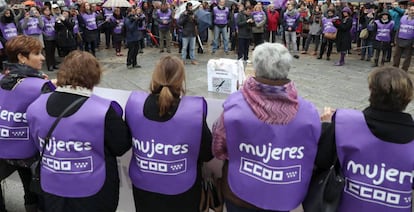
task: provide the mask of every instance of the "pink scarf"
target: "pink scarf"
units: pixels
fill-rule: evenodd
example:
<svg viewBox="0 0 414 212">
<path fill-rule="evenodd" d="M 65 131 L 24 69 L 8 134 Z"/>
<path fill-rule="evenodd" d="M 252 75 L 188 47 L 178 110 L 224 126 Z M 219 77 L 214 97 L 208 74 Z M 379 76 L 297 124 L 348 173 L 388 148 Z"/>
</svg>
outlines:
<svg viewBox="0 0 414 212">
<path fill-rule="evenodd" d="M 258 82 L 252 77 L 246 80 L 241 90 L 242 94 L 254 113 L 258 118 L 268 124 L 288 124 L 295 116 L 298 110 L 297 91 L 293 82 L 290 82 L 282 86 L 275 86 L 264 84 Z"/>
</svg>

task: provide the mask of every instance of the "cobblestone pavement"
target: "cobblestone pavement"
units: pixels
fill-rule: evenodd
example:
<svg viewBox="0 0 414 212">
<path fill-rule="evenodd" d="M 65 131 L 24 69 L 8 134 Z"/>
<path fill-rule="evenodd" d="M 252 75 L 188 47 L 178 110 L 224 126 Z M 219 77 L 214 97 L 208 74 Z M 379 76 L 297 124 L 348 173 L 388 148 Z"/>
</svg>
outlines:
<svg viewBox="0 0 414 212">
<path fill-rule="evenodd" d="M 344 66 L 339 67 L 333 66 L 334 62 L 339 58 L 338 54 L 331 55 L 331 62 L 325 59 L 317 60 L 315 56 L 305 55 L 299 54 L 301 58 L 293 60 L 292 66 L 289 76 L 295 83 L 300 95 L 314 103 L 321 113 L 324 106 L 330 106 L 334 108 L 345 108 L 364 109 L 368 104 L 368 99 L 367 76 L 371 69 L 371 63 L 364 61 L 359 61 L 358 51 L 352 51 L 352 55 L 347 55 Z M 143 54 L 140 54 L 138 60 L 142 68 L 136 69 L 126 69 L 126 56 L 117 57 L 113 49 L 107 50 L 101 49 L 97 52 L 97 56 L 104 68 L 104 76 L 99 86 L 102 87 L 127 90 L 148 90 L 151 74 L 155 64 L 159 58 L 167 53 L 160 54 L 158 49 L 154 48 L 145 48 Z M 225 55 L 220 48 L 215 55 L 211 55 L 209 50 L 204 54 L 196 54 L 196 58 L 199 64 L 195 65 L 188 64 L 185 66 L 186 70 L 186 79 L 187 95 L 199 95 L 209 98 L 225 99 L 227 95 L 210 92 L 207 91 L 207 75 L 206 66 L 209 59 L 222 57 L 227 58 L 236 59 L 236 54 Z M 22 204 L 23 199 L 21 185 L 17 180 L 16 174 L 11 179 L 7 179 L 3 184 L 7 207 L 10 212 L 17 212 L 24 211 Z M 412 103 L 408 106 L 407 111 L 412 114 L 414 113 L 414 106 Z M 172 48 L 172 55 L 179 56 L 177 48 Z M 56 72 L 47 72 L 51 78 L 56 78 Z M 126 55 L 128 49 L 122 49 L 122 53 Z M 409 72 L 414 75 L 414 70 L 412 67 Z M 252 70 L 251 64 L 247 68 L 247 70 Z"/>
</svg>

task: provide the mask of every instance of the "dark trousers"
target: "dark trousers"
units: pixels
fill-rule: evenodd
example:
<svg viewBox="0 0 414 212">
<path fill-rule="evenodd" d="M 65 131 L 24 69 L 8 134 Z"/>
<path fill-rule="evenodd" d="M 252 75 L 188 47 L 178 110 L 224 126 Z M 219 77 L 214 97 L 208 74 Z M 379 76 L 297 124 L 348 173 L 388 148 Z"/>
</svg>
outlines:
<svg viewBox="0 0 414 212">
<path fill-rule="evenodd" d="M 105 28 L 104 31 L 105 36 L 105 40 L 106 48 L 109 48 L 110 46 L 111 34 L 111 30 L 112 32 L 111 28 Z"/>
<path fill-rule="evenodd" d="M 85 40 L 84 44 L 84 48 L 86 52 L 87 51 L 91 53 L 91 54 L 95 56 L 96 42 L 97 41 L 86 42 Z"/>
<path fill-rule="evenodd" d="M 1 159 L 0 164 L 1 162 L 0 168 L 1 166 L 1 177 L 0 181 L 6 178 L 13 173 L 13 172 L 18 171 L 19 176 L 23 185 L 24 195 L 24 204 L 27 205 L 35 205 L 39 203 L 39 198 L 37 194 L 32 192 L 31 193 L 30 186 L 32 175 L 30 169 L 31 168 L 24 168 L 7 164 L 5 161 Z M 5 207 L 4 200 L 2 194 L 0 196 L 0 202 L 1 200 L 0 207 L 0 211 L 5 211 Z M 1 193 L 3 192 L 0 190 L 0 194 Z"/>
<path fill-rule="evenodd" d="M 388 52 L 388 48 L 386 49 L 375 49 L 375 55 L 374 59 L 376 64 L 378 65 L 379 57 L 381 52 L 382 52 L 381 65 L 383 65 L 383 64 L 386 60 L 386 59 Z"/>
<path fill-rule="evenodd" d="M 412 51 L 413 49 L 411 45 L 410 45 L 406 47 L 400 47 L 397 45 L 396 44 L 395 51 L 395 52 L 393 60 L 393 66 L 398 67 L 399 67 L 402 53 L 406 54 L 405 55 L 405 58 L 402 67 L 403 70 L 408 71 L 411 61 Z"/>
<path fill-rule="evenodd" d="M 268 42 L 275 43 L 276 41 L 277 30 L 275 31 L 266 31 L 265 34 L 265 40 Z"/>
<path fill-rule="evenodd" d="M 306 38 L 308 37 L 302 37 L 302 35 L 303 34 L 298 34 L 296 41 L 297 47 L 298 52 L 300 49 L 300 45 L 301 43 L 300 44 L 301 37 L 302 39 L 302 50 L 306 49 L 305 48 L 306 40 L 307 40 Z"/>
<path fill-rule="evenodd" d="M 55 56 L 56 45 L 56 41 L 54 40 L 44 40 L 45 55 L 47 68 L 49 68 L 56 65 Z"/>
<path fill-rule="evenodd" d="M 132 65 L 132 66 L 136 66 L 137 64 L 137 57 L 139 50 L 139 41 L 132 41 L 127 43 L 128 48 L 127 59 L 127 66 Z"/>
<path fill-rule="evenodd" d="M 240 38 L 238 40 L 238 59 L 248 60 L 248 56 L 250 41 L 250 39 Z"/>
<path fill-rule="evenodd" d="M 328 46 L 327 51 L 327 57 L 329 58 L 331 54 L 333 46 L 333 43 L 334 41 L 323 38 L 322 40 L 321 49 L 320 47 L 320 52 L 319 56 L 322 57 L 325 51 L 326 47 L 327 46 Z"/>
<path fill-rule="evenodd" d="M 122 42 L 120 39 L 119 41 L 115 41 L 115 43 L 113 40 L 114 48 L 115 46 L 116 53 L 120 53 L 121 51 L 121 46 Z"/>
<path fill-rule="evenodd" d="M 316 35 L 308 34 L 308 37 L 307 37 L 305 46 L 304 51 L 308 51 L 309 47 L 310 44 L 313 39 L 315 43 L 315 46 L 314 51 L 317 52 L 318 50 L 319 45 L 320 41 L 320 35 Z"/>
<path fill-rule="evenodd" d="M 257 46 L 263 43 L 264 43 L 264 33 L 253 33 L 253 39 L 255 46 Z"/>
</svg>

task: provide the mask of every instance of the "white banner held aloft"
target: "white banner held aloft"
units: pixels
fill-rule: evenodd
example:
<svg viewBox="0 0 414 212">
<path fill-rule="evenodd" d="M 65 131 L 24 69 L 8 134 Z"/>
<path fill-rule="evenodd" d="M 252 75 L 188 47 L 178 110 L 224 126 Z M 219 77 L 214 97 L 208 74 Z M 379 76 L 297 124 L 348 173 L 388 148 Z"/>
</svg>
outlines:
<svg viewBox="0 0 414 212">
<path fill-rule="evenodd" d="M 207 75 L 208 91 L 221 93 L 225 93 L 229 94 L 234 92 L 238 90 L 239 86 L 243 83 L 245 79 L 244 66 L 242 60 L 237 60 L 222 58 L 218 59 L 210 59 L 207 64 Z"/>
</svg>

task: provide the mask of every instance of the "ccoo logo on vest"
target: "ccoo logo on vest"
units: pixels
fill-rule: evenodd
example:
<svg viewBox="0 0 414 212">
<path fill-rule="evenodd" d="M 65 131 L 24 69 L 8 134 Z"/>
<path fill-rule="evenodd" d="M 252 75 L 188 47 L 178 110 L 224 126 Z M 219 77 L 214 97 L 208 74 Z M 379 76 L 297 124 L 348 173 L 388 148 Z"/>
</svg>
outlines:
<svg viewBox="0 0 414 212">
<path fill-rule="evenodd" d="M 283 160 L 281 161 L 298 159 L 299 160 L 304 157 L 304 146 L 294 147 L 296 146 L 281 148 L 277 147 L 273 148 L 272 143 L 268 143 L 268 145 L 256 145 L 241 143 L 239 146 L 239 150 L 242 156 L 241 159 L 240 169 L 240 173 L 247 175 L 268 184 L 287 184 L 296 183 L 301 181 L 301 165 L 297 165 L 280 167 L 274 167 L 266 164 L 271 160 Z M 256 156 L 262 158 L 262 161 L 257 161 L 252 159 L 248 159 L 249 155 Z"/>
<path fill-rule="evenodd" d="M 29 128 L 26 126 L 20 126 L 22 127 L 15 126 L 9 127 L 11 126 L 0 125 L 0 139 L 5 140 L 13 140 L 17 139 L 19 140 L 23 139 L 28 140 L 29 138 Z M 26 113 L 17 112 L 9 111 L 3 108 L 0 112 L 0 119 L 7 122 L 15 123 L 14 125 L 18 124 L 19 123 L 27 123 L 26 117 Z M 1 110 L 1 105 L 0 108 Z M 23 124 L 26 125 L 28 124 Z"/>
<path fill-rule="evenodd" d="M 409 183 L 411 185 L 413 181 L 413 173 L 399 170 L 391 167 L 387 167 L 385 163 L 381 163 L 380 165 L 374 164 L 363 164 L 357 163 L 352 160 L 348 160 L 346 168 L 346 171 L 353 174 L 361 177 L 370 179 L 371 183 L 365 183 L 354 179 L 346 178 L 345 192 L 361 200 L 396 208 L 411 208 L 411 195 L 412 191 L 410 190 L 405 191 L 393 189 L 389 189 L 387 185 L 396 183 L 401 185 Z"/>
<path fill-rule="evenodd" d="M 167 156 L 172 155 L 176 156 L 178 155 L 187 154 L 189 146 L 188 144 L 181 144 L 173 145 L 160 143 L 156 143 L 153 138 L 151 141 L 141 141 L 138 139 L 133 137 L 132 139 L 134 147 L 137 151 L 133 152 L 135 156 L 137 165 L 141 170 L 143 172 L 145 172 L 163 175 L 177 175 L 183 173 L 187 171 L 187 158 L 184 158 L 176 160 L 168 160 L 154 159 L 154 155 L 158 159 L 157 155 Z M 142 153 L 140 155 L 136 153 Z M 147 157 L 142 156 L 146 155 Z"/>
<path fill-rule="evenodd" d="M 45 148 L 45 150 L 50 154 L 43 154 L 42 161 L 43 167 L 55 173 L 66 173 L 77 174 L 84 173 L 93 172 L 92 156 L 81 157 L 73 158 L 68 158 L 54 157 L 57 152 L 75 152 L 90 151 L 92 150 L 92 146 L 90 142 L 76 141 L 67 141 L 57 140 L 53 136 L 49 141 Z M 38 138 L 41 149 L 45 144 L 45 140 L 39 137 Z"/>
</svg>

